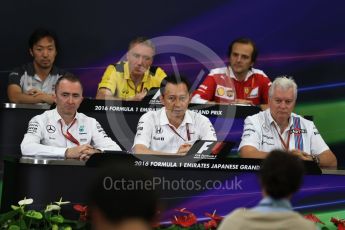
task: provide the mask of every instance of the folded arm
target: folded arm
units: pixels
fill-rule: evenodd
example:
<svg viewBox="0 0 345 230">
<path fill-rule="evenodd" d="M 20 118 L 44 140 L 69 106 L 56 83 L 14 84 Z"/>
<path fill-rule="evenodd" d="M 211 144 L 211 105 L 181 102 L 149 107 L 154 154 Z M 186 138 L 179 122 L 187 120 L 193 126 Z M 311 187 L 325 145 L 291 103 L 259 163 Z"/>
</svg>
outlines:
<svg viewBox="0 0 345 230">
<path fill-rule="evenodd" d="M 53 96 L 49 94 L 43 92 L 39 90 L 35 89 L 30 90 L 28 93 L 23 93 L 21 87 L 15 84 L 10 84 L 7 89 L 8 97 L 10 102 L 17 103 L 29 104 L 44 103 L 53 104 L 54 102 Z"/>
</svg>

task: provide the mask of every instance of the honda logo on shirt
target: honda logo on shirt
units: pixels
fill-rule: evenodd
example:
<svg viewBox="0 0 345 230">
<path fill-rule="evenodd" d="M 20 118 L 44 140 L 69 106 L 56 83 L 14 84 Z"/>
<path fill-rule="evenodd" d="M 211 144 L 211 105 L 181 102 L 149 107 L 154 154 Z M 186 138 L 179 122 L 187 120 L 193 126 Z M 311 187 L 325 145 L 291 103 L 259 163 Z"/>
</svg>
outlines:
<svg viewBox="0 0 345 230">
<path fill-rule="evenodd" d="M 156 126 L 155 129 L 156 134 L 160 134 L 164 131 L 163 130 L 160 126 Z"/>
</svg>

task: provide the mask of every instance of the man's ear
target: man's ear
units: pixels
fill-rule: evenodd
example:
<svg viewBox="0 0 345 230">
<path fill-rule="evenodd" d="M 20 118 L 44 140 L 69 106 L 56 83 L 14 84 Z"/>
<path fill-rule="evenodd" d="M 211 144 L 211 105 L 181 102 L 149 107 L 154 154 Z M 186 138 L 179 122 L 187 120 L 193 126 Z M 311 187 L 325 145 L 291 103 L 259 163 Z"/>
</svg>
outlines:
<svg viewBox="0 0 345 230">
<path fill-rule="evenodd" d="M 164 104 L 163 97 L 161 94 L 159 97 L 161 104 L 165 105 Z"/>
</svg>

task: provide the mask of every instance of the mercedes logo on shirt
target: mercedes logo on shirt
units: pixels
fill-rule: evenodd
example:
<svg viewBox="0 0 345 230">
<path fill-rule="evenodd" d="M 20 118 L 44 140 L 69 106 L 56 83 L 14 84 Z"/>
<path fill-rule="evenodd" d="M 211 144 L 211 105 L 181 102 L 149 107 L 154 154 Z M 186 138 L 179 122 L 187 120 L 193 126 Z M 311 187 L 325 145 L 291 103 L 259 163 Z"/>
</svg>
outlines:
<svg viewBox="0 0 345 230">
<path fill-rule="evenodd" d="M 47 125 L 46 128 L 47 132 L 49 133 L 53 133 L 57 130 L 56 129 L 53 125 Z"/>
</svg>

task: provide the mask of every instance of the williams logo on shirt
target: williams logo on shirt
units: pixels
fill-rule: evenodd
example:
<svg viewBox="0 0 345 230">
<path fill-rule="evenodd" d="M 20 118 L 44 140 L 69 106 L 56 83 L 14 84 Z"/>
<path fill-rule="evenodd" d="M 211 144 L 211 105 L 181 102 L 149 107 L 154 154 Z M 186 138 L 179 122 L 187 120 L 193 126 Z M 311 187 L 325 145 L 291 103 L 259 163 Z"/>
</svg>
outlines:
<svg viewBox="0 0 345 230">
<path fill-rule="evenodd" d="M 301 135 L 303 133 L 307 133 L 306 129 L 294 128 L 290 130 L 290 134 Z"/>
</svg>

